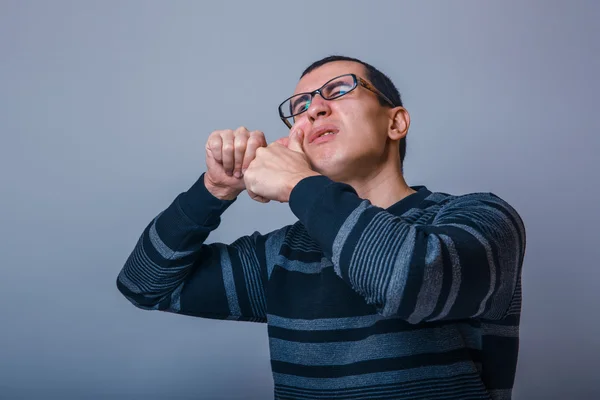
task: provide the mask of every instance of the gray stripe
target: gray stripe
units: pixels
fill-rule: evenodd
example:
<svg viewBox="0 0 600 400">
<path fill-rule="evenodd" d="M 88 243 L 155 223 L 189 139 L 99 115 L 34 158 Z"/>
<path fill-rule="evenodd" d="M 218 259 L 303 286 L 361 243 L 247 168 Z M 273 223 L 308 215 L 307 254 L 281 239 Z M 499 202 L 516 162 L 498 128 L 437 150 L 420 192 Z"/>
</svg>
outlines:
<svg viewBox="0 0 600 400">
<path fill-rule="evenodd" d="M 271 338 L 270 343 L 270 348 L 272 360 L 308 366 L 330 366 L 351 364 L 363 361 L 409 356 L 428 353 L 437 353 L 459 349 L 465 347 L 462 336 L 455 326 L 447 326 L 436 328 L 422 329 L 418 331 L 411 331 L 381 334 L 376 334 L 361 340 L 353 341 L 317 343 L 303 343 Z"/>
<path fill-rule="evenodd" d="M 316 274 L 320 273 L 323 269 L 333 265 L 328 259 L 322 258 L 321 261 L 308 263 L 302 261 L 296 260 L 289 260 L 284 256 L 279 257 L 281 261 L 281 265 L 285 270 L 298 272 L 308 274 Z"/>
<path fill-rule="evenodd" d="M 475 317 L 481 316 L 486 310 L 486 305 L 489 299 L 492 295 L 495 289 L 496 285 L 496 267 L 493 259 L 493 255 L 489 244 L 485 237 L 480 233 L 471 227 L 466 225 L 458 224 L 448 224 L 448 226 L 453 226 L 464 230 L 468 232 L 476 238 L 485 249 L 489 270 L 490 278 L 489 285 L 489 289 L 487 293 L 482 300 L 480 304 L 479 309 L 474 316 Z"/>
<path fill-rule="evenodd" d="M 499 251 L 499 256 L 501 264 L 500 270 L 501 278 L 497 294 L 506 296 L 508 298 L 496 301 L 490 306 L 489 317 L 494 318 L 500 318 L 505 314 L 507 307 L 509 307 L 515 290 L 517 286 L 518 274 L 519 265 L 521 261 L 522 243 L 517 242 L 518 235 L 517 230 L 505 214 L 491 207 L 486 207 L 503 221 L 505 226 L 509 228 L 510 232 L 509 237 L 514 238 L 514 242 L 516 248 L 511 247 L 513 243 L 509 243 L 507 248 L 506 243 L 493 243 Z M 505 237 L 501 237 L 501 240 L 505 241 Z M 510 280 L 506 279 L 509 273 Z M 507 270 L 506 266 L 511 267 Z M 496 226 L 494 228 L 502 228 Z"/>
<path fill-rule="evenodd" d="M 509 326 L 501 325 L 486 323 L 482 323 L 481 327 L 482 329 L 482 334 L 485 335 L 493 336 L 510 337 L 514 338 L 519 337 L 519 326 Z"/>
<path fill-rule="evenodd" d="M 123 272 L 132 282 L 136 282 L 138 293 L 168 292 L 174 285 L 175 278 L 178 274 L 176 268 L 171 272 L 166 272 L 145 254 L 142 246 L 137 246 L 132 254 L 126 263 L 126 266 Z"/>
<path fill-rule="evenodd" d="M 392 270 L 390 266 L 394 263 L 392 258 L 395 253 L 393 247 L 397 242 L 397 236 L 394 227 L 397 223 L 397 218 L 384 212 L 381 212 L 376 215 L 368 225 L 361 236 L 357 246 L 352 255 L 351 264 L 352 268 L 348 271 L 352 284 L 366 292 L 367 301 L 373 304 L 381 304 L 385 301 L 384 297 L 386 286 L 389 281 Z"/>
<path fill-rule="evenodd" d="M 341 276 L 341 270 L 339 265 L 341 253 L 345 242 L 356 224 L 361 214 L 368 208 L 370 203 L 366 200 L 365 200 L 349 215 L 340 228 L 332 246 L 332 261 L 334 265 L 335 272 Z"/>
<path fill-rule="evenodd" d="M 260 265 L 255 252 L 254 243 L 250 237 L 242 237 L 235 242 L 235 243 L 242 266 L 244 280 L 248 295 L 248 299 L 252 310 L 252 315 L 257 316 L 265 316 L 265 311 L 263 306 L 264 294 L 262 282 L 260 275 Z"/>
<path fill-rule="evenodd" d="M 142 246 L 139 246 L 128 261 L 129 272 L 133 272 L 140 277 L 140 284 L 146 286 L 140 286 L 143 290 L 152 291 L 174 288 L 184 278 L 188 268 L 191 264 L 174 265 L 171 261 L 168 268 L 161 266 L 152 260 L 144 250 Z"/>
<path fill-rule="evenodd" d="M 181 294 L 184 284 L 185 283 L 181 283 L 173 292 L 171 296 L 170 303 L 168 310 L 176 313 L 180 311 L 181 307 L 180 302 Z"/>
<path fill-rule="evenodd" d="M 424 199 L 424 201 L 427 201 L 437 203 L 451 198 L 454 197 L 443 193 L 434 192 Z"/>
<path fill-rule="evenodd" d="M 398 223 L 398 219 L 385 213 L 380 214 L 386 219 L 380 223 L 379 227 L 376 231 L 383 233 L 388 232 L 387 237 L 383 237 L 379 244 L 375 246 L 375 249 L 379 248 L 379 253 L 376 257 L 376 265 L 382 266 L 378 274 L 374 273 L 368 273 L 366 274 L 372 276 L 368 286 L 373 288 L 375 293 L 379 296 L 381 304 L 383 301 L 383 296 L 393 270 L 393 258 L 397 244 L 396 232 L 393 227 Z M 368 257 L 365 261 L 366 273 L 369 267 Z"/>
<path fill-rule="evenodd" d="M 516 284 L 516 288 L 512 298 L 506 315 L 516 315 L 520 314 L 522 306 L 522 299 L 521 280 L 520 276 Z"/>
<path fill-rule="evenodd" d="M 487 202 L 491 202 L 501 207 L 505 214 L 509 214 L 513 219 L 516 222 L 517 226 L 514 226 L 510 220 L 505 216 L 504 216 L 507 221 L 507 223 L 517 230 L 518 230 L 521 235 L 521 241 L 518 253 L 521 253 L 526 244 L 525 241 L 525 228 L 523 224 L 522 225 L 522 220 L 513 208 L 509 204 L 502 200 L 495 197 L 489 196 L 482 200 Z"/>
<path fill-rule="evenodd" d="M 432 314 L 436 306 L 441 293 L 443 276 L 444 272 L 440 239 L 434 235 L 429 235 L 427 242 L 427 247 L 425 260 L 423 282 L 419 291 L 414 312 L 408 318 L 408 323 L 416 324 L 422 321 L 428 316 Z"/>
<path fill-rule="evenodd" d="M 297 235 L 293 237 L 293 241 L 286 242 L 287 247 L 291 250 L 308 253 L 315 252 L 320 252 L 323 250 L 314 242 L 308 242 L 308 240 L 313 240 L 308 237 L 298 232 Z"/>
<path fill-rule="evenodd" d="M 405 287 L 407 283 L 409 266 L 412 255 L 413 255 L 416 237 L 416 228 L 410 227 L 406 235 L 398 235 L 399 239 L 404 236 L 401 247 L 397 254 L 394 264 L 393 271 L 387 290 L 384 309 L 381 313 L 385 316 L 394 315 L 398 313 L 399 308 L 404 292 Z"/>
<path fill-rule="evenodd" d="M 310 378 L 279 373 L 273 373 L 274 381 L 278 385 L 286 385 L 300 388 L 313 389 L 343 389 L 371 385 L 382 385 L 408 382 L 421 379 L 442 378 L 448 378 L 462 374 L 474 374 L 473 379 L 478 381 L 474 367 L 468 362 L 461 362 L 442 366 L 431 366 L 415 368 L 404 370 L 347 376 L 338 378 Z"/>
<path fill-rule="evenodd" d="M 285 238 L 284 242 L 290 249 L 295 250 L 307 252 L 320 252 L 321 250 L 318 244 L 312 238 L 308 233 L 305 228 L 301 223 L 297 222 L 297 223 L 291 226 L 289 230 L 289 234 Z"/>
<path fill-rule="evenodd" d="M 154 219 L 154 220 L 149 230 L 149 239 L 153 246 L 157 251 L 164 259 L 171 260 L 178 259 L 186 256 L 191 254 L 199 248 L 199 246 L 197 246 L 193 249 L 186 251 L 175 251 L 168 247 L 160 238 L 156 229 L 156 224 L 158 217 Z"/>
<path fill-rule="evenodd" d="M 395 319 L 393 318 L 385 318 L 377 314 L 364 316 L 337 318 L 313 319 L 292 319 L 269 314 L 268 316 L 268 324 L 272 326 L 288 329 L 299 330 L 317 331 L 318 330 L 335 330 L 343 328 L 362 328 L 374 325 L 377 321 L 389 319 Z"/>
<path fill-rule="evenodd" d="M 285 240 L 286 234 L 288 231 L 288 227 L 285 227 L 274 232 L 268 235 L 268 237 L 265 242 L 265 253 L 267 268 L 268 277 L 270 277 L 273 269 L 276 263 L 278 263 L 278 258 L 281 248 L 281 247 Z"/>
<path fill-rule="evenodd" d="M 444 242 L 449 253 L 452 266 L 452 280 L 449 294 L 442 310 L 436 317 L 430 319 L 430 321 L 440 320 L 447 317 L 455 302 L 456 301 L 461 284 L 462 277 L 459 257 L 452 239 L 446 235 L 439 235 L 440 239 Z"/>
<path fill-rule="evenodd" d="M 223 281 L 226 293 L 226 295 L 231 315 L 236 316 L 241 315 L 240 308 L 235 285 L 232 266 L 227 247 L 224 244 L 218 243 L 213 244 L 220 250 L 220 259 L 223 277 Z"/>
<path fill-rule="evenodd" d="M 141 293 L 141 291 L 139 287 L 132 281 L 126 276 L 126 271 L 124 268 L 119 274 L 118 279 L 126 288 L 132 292 L 137 294 Z"/>
</svg>

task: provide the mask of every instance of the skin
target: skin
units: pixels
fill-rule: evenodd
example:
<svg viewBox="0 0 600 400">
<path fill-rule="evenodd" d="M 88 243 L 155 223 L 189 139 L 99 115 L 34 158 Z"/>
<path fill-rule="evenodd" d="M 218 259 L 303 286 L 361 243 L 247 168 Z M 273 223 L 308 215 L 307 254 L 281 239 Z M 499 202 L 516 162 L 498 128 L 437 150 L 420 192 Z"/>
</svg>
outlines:
<svg viewBox="0 0 600 400">
<path fill-rule="evenodd" d="M 372 204 L 385 208 L 415 192 L 406 183 L 401 173 L 398 147 L 400 139 L 406 136 L 410 123 L 409 113 L 402 107 L 393 108 L 381 106 L 376 95 L 362 87 L 358 87 L 353 91 L 339 99 L 328 101 L 317 95 L 307 111 L 297 117 L 289 136 L 268 145 L 246 142 L 245 148 L 250 154 L 246 157 L 240 156 L 245 153 L 235 145 L 237 135 L 245 136 L 244 131 L 227 132 L 221 146 L 221 165 L 216 157 L 212 157 L 212 168 L 217 168 L 232 164 L 228 159 L 233 158 L 244 164 L 251 159 L 242 178 L 225 175 L 228 179 L 211 180 L 219 174 L 207 171 L 205 182 L 209 190 L 221 196 L 233 196 L 245 187 L 253 199 L 264 202 L 272 200 L 287 202 L 291 191 L 298 182 L 306 177 L 320 174 L 327 176 L 333 180 L 351 185 L 361 198 L 369 199 Z M 294 93 L 309 92 L 319 87 L 332 78 L 343 74 L 352 73 L 366 79 L 366 72 L 361 63 L 338 61 L 323 65 L 303 77 L 296 86 Z M 325 124 L 333 124 L 339 131 L 332 140 L 317 144 L 309 142 L 311 131 Z M 213 155 L 219 153 L 219 143 L 215 139 L 212 145 L 207 147 Z M 213 134 L 223 138 L 222 130 L 220 134 Z"/>
</svg>

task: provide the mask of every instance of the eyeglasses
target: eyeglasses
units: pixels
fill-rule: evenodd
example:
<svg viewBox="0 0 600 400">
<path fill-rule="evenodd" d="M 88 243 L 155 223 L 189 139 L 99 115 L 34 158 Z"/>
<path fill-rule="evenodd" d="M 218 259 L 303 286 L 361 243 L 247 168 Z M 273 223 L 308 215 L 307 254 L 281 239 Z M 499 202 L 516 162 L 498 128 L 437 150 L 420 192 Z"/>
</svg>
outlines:
<svg viewBox="0 0 600 400">
<path fill-rule="evenodd" d="M 313 97 L 318 93 L 324 100 L 332 100 L 343 96 L 351 92 L 359 85 L 372 92 L 381 98 L 392 107 L 394 107 L 393 102 L 371 84 L 363 79 L 353 74 L 345 74 L 332 79 L 325 83 L 322 87 L 311 92 L 301 93 L 294 95 L 282 102 L 279 106 L 279 115 L 283 122 L 291 129 L 293 124 L 288 120 L 308 110 L 312 102 Z"/>
</svg>

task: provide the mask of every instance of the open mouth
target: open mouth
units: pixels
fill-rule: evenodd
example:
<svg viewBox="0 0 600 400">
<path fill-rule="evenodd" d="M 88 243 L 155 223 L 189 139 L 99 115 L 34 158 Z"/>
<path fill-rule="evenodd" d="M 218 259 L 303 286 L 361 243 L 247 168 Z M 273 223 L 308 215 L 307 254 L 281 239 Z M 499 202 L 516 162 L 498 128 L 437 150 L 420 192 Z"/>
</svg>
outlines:
<svg viewBox="0 0 600 400">
<path fill-rule="evenodd" d="M 337 127 L 333 126 L 323 126 L 319 128 L 312 134 L 309 142 L 312 143 L 318 142 L 322 142 L 326 140 L 329 140 L 338 133 Z"/>
<path fill-rule="evenodd" d="M 331 131 L 327 131 L 317 137 L 319 138 L 330 135 L 334 135 L 335 133 Z"/>
</svg>

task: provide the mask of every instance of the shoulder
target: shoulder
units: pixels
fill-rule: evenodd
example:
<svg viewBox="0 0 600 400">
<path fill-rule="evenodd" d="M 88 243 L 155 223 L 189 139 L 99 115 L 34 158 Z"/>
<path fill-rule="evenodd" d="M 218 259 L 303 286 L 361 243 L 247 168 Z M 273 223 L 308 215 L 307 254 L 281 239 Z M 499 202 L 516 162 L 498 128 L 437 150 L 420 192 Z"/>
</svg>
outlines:
<svg viewBox="0 0 600 400">
<path fill-rule="evenodd" d="M 463 194 L 455 194 L 444 192 L 433 191 L 429 191 L 427 196 L 425 197 L 423 201 L 430 204 L 444 205 L 453 202 L 483 201 L 492 199 L 493 200 L 497 200 L 504 201 L 501 197 L 491 192 L 471 192 Z"/>
<path fill-rule="evenodd" d="M 442 211 L 446 211 L 450 209 L 475 209 L 489 207 L 494 207 L 505 210 L 512 213 L 516 213 L 515 208 L 507 201 L 498 195 L 492 192 L 473 192 L 462 194 L 453 194 L 442 192 L 431 192 L 423 201 L 422 207 L 426 208 L 436 206 Z"/>
<path fill-rule="evenodd" d="M 523 220 L 515 207 L 502 197 L 492 192 L 473 192 L 459 195 L 437 192 L 433 192 L 423 201 L 431 203 L 428 207 L 436 205 L 436 215 L 434 220 L 434 224 L 463 224 L 478 227 L 493 231 L 501 231 L 510 232 L 523 240 L 525 233 L 525 228 Z"/>
</svg>

